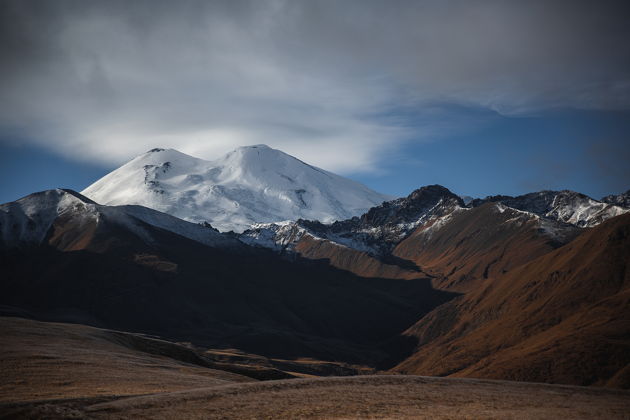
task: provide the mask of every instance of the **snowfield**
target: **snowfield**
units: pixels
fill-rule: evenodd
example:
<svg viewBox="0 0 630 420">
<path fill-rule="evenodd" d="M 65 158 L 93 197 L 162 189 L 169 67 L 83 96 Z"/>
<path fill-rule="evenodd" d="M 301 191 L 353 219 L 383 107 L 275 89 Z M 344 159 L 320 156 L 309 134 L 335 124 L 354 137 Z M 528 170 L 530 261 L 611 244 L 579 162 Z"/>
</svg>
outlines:
<svg viewBox="0 0 630 420">
<path fill-rule="evenodd" d="M 361 184 L 307 164 L 287 154 L 264 145 L 258 145 L 239 148 L 212 162 L 192 157 L 172 149 L 154 149 L 136 158 L 102 178 L 84 190 L 82 194 L 101 204 L 110 205 L 136 204 L 155 209 L 192 222 L 207 222 L 221 231 L 241 232 L 256 223 L 269 223 L 301 219 L 318 220 L 324 222 L 346 219 L 363 213 L 391 197 L 374 191 Z"/>
</svg>

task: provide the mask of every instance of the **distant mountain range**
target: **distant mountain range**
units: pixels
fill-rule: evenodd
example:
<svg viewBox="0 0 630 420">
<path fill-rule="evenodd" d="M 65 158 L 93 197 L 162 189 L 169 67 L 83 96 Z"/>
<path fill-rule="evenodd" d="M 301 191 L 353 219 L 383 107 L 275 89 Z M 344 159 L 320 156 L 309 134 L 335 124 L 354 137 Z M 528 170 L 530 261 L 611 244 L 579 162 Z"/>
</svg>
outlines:
<svg viewBox="0 0 630 420">
<path fill-rule="evenodd" d="M 603 202 L 620 206 L 627 208 L 630 208 L 630 189 L 624 193 L 619 194 L 615 195 L 610 195 L 603 197 L 601 201 Z"/>
<path fill-rule="evenodd" d="M 173 150 L 157 149 L 140 156 L 79 193 L 62 189 L 40 192 L 0 206 L 0 305 L 3 313 L 153 334 L 209 348 L 233 348 L 260 355 L 289 359 L 312 358 L 404 373 L 482 377 L 588 385 L 630 387 L 630 269 L 630 212 L 626 193 L 597 200 L 572 191 L 542 191 L 516 197 L 500 196 L 465 200 L 440 185 L 423 186 L 406 197 L 391 200 L 356 183 L 318 169 L 263 145 L 241 148 L 214 162 L 201 161 Z M 222 233 L 206 222 L 217 221 L 222 230 L 245 231 Z"/>
<path fill-rule="evenodd" d="M 239 238 L 250 245 L 266 247 L 283 252 L 293 252 L 313 258 L 328 258 L 340 268 L 366 274 L 364 260 L 355 262 L 347 256 L 341 261 L 336 255 L 353 253 L 357 255 L 365 254 L 389 262 L 394 260 L 413 261 L 425 269 L 431 266 L 427 259 L 429 254 L 432 260 L 442 258 L 438 252 L 449 256 L 453 266 L 460 265 L 450 276 L 459 273 L 464 265 L 459 253 L 448 249 L 453 238 L 442 238 L 449 232 L 460 237 L 455 244 L 459 250 L 466 249 L 468 253 L 473 252 L 483 261 L 491 256 L 490 248 L 498 249 L 496 242 L 501 237 L 516 249 L 522 249 L 528 242 L 533 241 L 547 244 L 546 251 L 571 241 L 584 227 L 595 226 L 607 219 L 629 212 L 628 208 L 601 202 L 571 191 L 544 191 L 515 197 L 497 196 L 473 200 L 466 206 L 461 198 L 439 185 L 421 187 L 407 197 L 389 201 L 371 209 L 362 216 L 329 224 L 305 220 L 281 224 L 259 224 L 244 232 Z M 494 265 L 487 270 L 494 270 L 500 266 L 495 260 L 505 253 L 505 249 L 492 259 Z M 481 229 L 489 225 L 498 225 L 490 236 Z M 513 237 L 518 231 L 527 236 L 519 240 Z"/>
</svg>

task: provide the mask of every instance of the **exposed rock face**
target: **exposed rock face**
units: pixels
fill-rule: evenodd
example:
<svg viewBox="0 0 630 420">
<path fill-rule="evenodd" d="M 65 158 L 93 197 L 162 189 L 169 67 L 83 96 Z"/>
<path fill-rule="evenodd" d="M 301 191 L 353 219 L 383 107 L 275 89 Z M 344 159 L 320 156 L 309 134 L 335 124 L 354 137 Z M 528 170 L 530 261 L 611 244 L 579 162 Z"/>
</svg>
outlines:
<svg viewBox="0 0 630 420">
<path fill-rule="evenodd" d="M 375 277 L 406 278 L 427 277 L 425 273 L 413 263 L 397 257 L 391 253 L 395 246 L 417 227 L 461 209 L 464 205 L 462 199 L 440 185 L 424 186 L 413 192 L 407 197 L 389 201 L 371 209 L 362 216 L 327 224 L 316 221 L 300 220 L 282 225 L 276 224 L 260 224 L 240 235 L 241 241 L 251 245 L 267 247 L 280 252 L 296 253 L 304 257 L 314 259 L 327 259 L 334 266 L 362 276 Z"/>
</svg>

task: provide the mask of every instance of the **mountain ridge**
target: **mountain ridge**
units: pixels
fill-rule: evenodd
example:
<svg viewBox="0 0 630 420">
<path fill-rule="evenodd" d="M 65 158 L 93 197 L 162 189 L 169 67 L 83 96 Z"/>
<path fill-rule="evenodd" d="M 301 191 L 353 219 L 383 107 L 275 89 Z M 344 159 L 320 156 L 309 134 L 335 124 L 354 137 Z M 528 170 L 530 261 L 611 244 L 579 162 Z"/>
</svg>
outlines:
<svg viewBox="0 0 630 420">
<path fill-rule="evenodd" d="M 54 229 L 55 223 L 62 219 L 64 223 L 74 223 L 80 225 L 85 233 L 93 231 L 105 221 L 123 226 L 136 234 L 146 242 L 152 242 L 151 236 L 142 225 L 146 223 L 156 228 L 164 229 L 208 246 L 223 247 L 239 247 L 240 243 L 234 239 L 220 234 L 210 227 L 184 221 L 173 216 L 140 206 L 103 206 L 72 190 L 66 189 L 56 189 L 34 193 L 13 202 L 0 204 L 0 248 L 9 248 L 19 244 L 39 245 L 55 236 Z M 58 232 L 63 229 L 57 222 Z"/>
<path fill-rule="evenodd" d="M 281 224 L 267 223 L 256 224 L 240 236 L 248 244 L 256 244 L 258 239 L 261 246 L 279 249 L 285 249 L 305 233 L 317 238 L 327 240 L 376 255 L 383 255 L 388 253 L 415 229 L 455 212 L 468 210 L 489 203 L 495 203 L 501 213 L 505 207 L 520 213 L 520 217 L 532 217 L 539 220 L 540 227 L 551 235 L 558 234 L 567 226 L 573 226 L 578 228 L 593 227 L 610 218 L 629 212 L 630 208 L 593 199 L 583 194 L 568 190 L 558 191 L 547 190 L 525 194 L 517 197 L 500 195 L 471 200 L 467 205 L 462 198 L 441 185 L 428 185 L 415 190 L 407 196 L 388 201 L 369 209 L 366 213 L 349 219 L 326 223 L 315 220 L 298 220 Z M 619 201 L 623 200 L 623 195 L 613 196 Z M 287 238 L 285 231 L 291 231 L 291 239 Z"/>
<path fill-rule="evenodd" d="M 621 206 L 596 200 L 584 194 L 569 190 L 554 191 L 549 189 L 542 191 L 529 193 L 514 197 L 501 195 L 472 200 L 471 206 L 475 207 L 488 202 L 497 202 L 518 210 L 530 212 L 539 216 L 580 227 L 593 227 L 610 218 L 630 211 Z"/>
</svg>

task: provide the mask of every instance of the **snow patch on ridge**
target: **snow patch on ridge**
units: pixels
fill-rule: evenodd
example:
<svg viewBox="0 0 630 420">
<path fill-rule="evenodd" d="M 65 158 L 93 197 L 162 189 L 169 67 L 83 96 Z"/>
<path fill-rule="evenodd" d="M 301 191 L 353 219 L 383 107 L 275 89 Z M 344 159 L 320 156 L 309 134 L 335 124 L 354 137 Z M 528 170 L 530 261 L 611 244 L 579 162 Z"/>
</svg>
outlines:
<svg viewBox="0 0 630 420">
<path fill-rule="evenodd" d="M 42 244 L 56 219 L 61 216 L 70 218 L 82 224 L 88 220 L 99 223 L 103 220 L 121 225 L 141 238 L 147 243 L 155 242 L 143 223 L 165 230 L 210 246 L 238 246 L 238 241 L 223 235 L 211 228 L 188 222 L 148 208 L 137 206 L 106 206 L 100 205 L 72 191 L 57 189 L 33 194 L 16 201 L 0 205 L 0 235 L 3 247 L 12 247 L 22 244 Z"/>
<path fill-rule="evenodd" d="M 494 202 L 500 212 L 505 208 L 511 208 L 517 210 L 530 212 L 544 218 L 570 224 L 582 228 L 595 226 L 610 218 L 629 212 L 629 209 L 595 200 L 583 194 L 567 190 L 561 191 L 543 191 L 531 193 L 515 197 L 507 196 L 491 196 L 484 199 L 473 200 L 472 205 L 476 207 L 488 202 Z"/>
<path fill-rule="evenodd" d="M 61 215 L 80 211 L 82 217 L 98 220 L 98 216 L 95 204 L 83 201 L 76 196 L 60 189 L 55 189 L 32 194 L 17 201 L 0 205 L 0 231 L 4 246 L 13 246 L 19 243 L 37 244 L 42 242 L 56 218 Z"/>
</svg>

